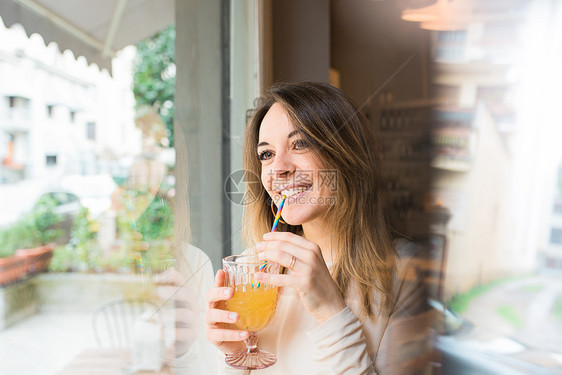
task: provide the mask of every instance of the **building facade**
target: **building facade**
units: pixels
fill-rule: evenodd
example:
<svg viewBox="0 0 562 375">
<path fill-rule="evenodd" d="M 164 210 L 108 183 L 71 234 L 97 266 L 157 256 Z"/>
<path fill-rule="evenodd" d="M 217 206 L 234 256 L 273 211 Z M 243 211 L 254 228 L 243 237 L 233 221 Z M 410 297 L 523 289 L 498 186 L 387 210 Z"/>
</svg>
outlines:
<svg viewBox="0 0 562 375">
<path fill-rule="evenodd" d="M 114 60 L 113 76 L 93 65 L 89 65 L 83 58 L 76 58 L 70 51 L 60 52 L 55 44 L 45 45 L 41 37 L 35 33 L 29 37 L 18 24 L 9 29 L 0 25 L 0 103 L 0 183 L 13 183 L 18 181 L 42 179 L 55 180 L 64 175 L 79 175 L 109 173 L 117 175 L 127 168 L 122 162 L 141 151 L 141 135 L 134 122 L 134 100 L 131 89 L 131 62 L 134 55 L 134 49 L 123 50 L 119 58 Z"/>
</svg>

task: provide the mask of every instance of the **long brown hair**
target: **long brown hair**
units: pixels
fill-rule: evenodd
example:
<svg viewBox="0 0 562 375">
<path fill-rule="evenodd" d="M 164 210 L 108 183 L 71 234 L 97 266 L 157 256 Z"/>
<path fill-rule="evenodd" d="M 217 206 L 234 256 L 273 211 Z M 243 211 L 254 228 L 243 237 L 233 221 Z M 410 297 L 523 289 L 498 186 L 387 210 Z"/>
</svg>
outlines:
<svg viewBox="0 0 562 375">
<path fill-rule="evenodd" d="M 332 241 L 333 248 L 337 249 L 331 275 L 344 298 L 352 285 L 356 286 L 364 314 L 371 315 L 390 310 L 394 302 L 393 293 L 393 276 L 395 271 L 396 253 L 392 242 L 399 235 L 384 197 L 380 172 L 378 151 L 364 116 L 353 102 L 343 91 L 324 83 L 304 82 L 293 84 L 276 84 L 262 97 L 257 100 L 256 107 L 246 128 L 244 140 L 244 168 L 246 172 L 246 190 L 247 204 L 244 208 L 244 227 L 243 235 L 246 246 L 253 247 L 271 227 L 274 218 L 270 208 L 271 199 L 260 181 L 261 167 L 257 152 L 259 131 L 263 118 L 274 103 L 278 103 L 283 107 L 296 129 L 301 131 L 311 146 L 314 155 L 324 168 L 337 171 L 336 203 L 329 208 L 326 215 L 331 225 L 327 229 Z M 302 234 L 302 227 L 279 223 L 278 230 Z M 374 290 L 380 292 L 380 305 L 373 300 Z"/>
</svg>

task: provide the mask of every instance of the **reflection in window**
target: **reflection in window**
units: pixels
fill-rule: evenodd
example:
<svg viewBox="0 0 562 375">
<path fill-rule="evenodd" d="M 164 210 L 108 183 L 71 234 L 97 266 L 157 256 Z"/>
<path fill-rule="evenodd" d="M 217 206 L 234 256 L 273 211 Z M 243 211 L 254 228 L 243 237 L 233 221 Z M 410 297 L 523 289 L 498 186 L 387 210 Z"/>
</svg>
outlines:
<svg viewBox="0 0 562 375">
<path fill-rule="evenodd" d="M 95 140 L 96 138 L 96 124 L 93 122 L 88 122 L 86 125 L 86 138 L 89 140 Z"/>
<path fill-rule="evenodd" d="M 558 244 L 562 245 L 562 229 L 558 228 L 553 228 L 551 231 L 550 238 L 550 242 L 554 244 Z"/>
<path fill-rule="evenodd" d="M 55 155 L 46 155 L 46 165 L 49 166 L 56 166 L 57 162 L 57 156 Z"/>
<path fill-rule="evenodd" d="M 26 121 L 30 119 L 30 100 L 26 98 L 18 96 L 7 96 L 8 106 L 8 118 L 12 120 L 21 121 Z"/>
</svg>

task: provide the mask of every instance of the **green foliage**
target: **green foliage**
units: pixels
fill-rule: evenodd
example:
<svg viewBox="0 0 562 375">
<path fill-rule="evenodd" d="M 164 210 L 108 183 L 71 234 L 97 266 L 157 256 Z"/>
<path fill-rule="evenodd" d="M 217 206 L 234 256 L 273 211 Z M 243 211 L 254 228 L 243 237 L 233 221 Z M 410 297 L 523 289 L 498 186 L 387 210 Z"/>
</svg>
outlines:
<svg viewBox="0 0 562 375">
<path fill-rule="evenodd" d="M 49 265 L 49 272 L 66 272 L 71 271 L 75 263 L 75 253 L 72 247 L 65 245 L 61 245 L 56 247 L 53 251 L 53 256 Z"/>
<path fill-rule="evenodd" d="M 470 290 L 468 292 L 456 295 L 449 301 L 448 305 L 452 310 L 458 314 L 463 314 L 470 305 L 474 299 L 480 296 L 489 291 L 495 287 L 513 279 L 514 278 L 510 277 L 496 280 L 484 285 L 478 285 L 474 287 Z"/>
<path fill-rule="evenodd" d="M 31 214 L 35 229 L 35 240 L 41 245 L 49 243 L 53 241 L 60 236 L 62 231 L 60 229 L 56 229 L 56 225 L 63 219 L 57 214 L 55 210 L 57 203 L 55 199 L 48 195 L 44 195 L 39 200 Z"/>
<path fill-rule="evenodd" d="M 522 288 L 523 291 L 526 292 L 533 293 L 537 293 L 541 291 L 545 288 L 545 285 L 543 284 L 530 284 L 532 285 L 527 285 Z"/>
<path fill-rule="evenodd" d="M 503 318 L 507 321 L 515 328 L 518 330 L 522 329 L 524 325 L 524 320 L 515 308 L 511 305 L 506 304 L 498 307 L 496 311 Z"/>
<path fill-rule="evenodd" d="M 86 208 L 82 208 L 74 221 L 69 242 L 64 246 L 60 246 L 54 249 L 53 257 L 49 266 L 49 270 L 53 272 L 64 272 L 76 270 L 84 271 L 93 270 L 98 266 L 99 248 L 96 243 L 97 229 L 97 225 L 89 216 L 89 210 Z"/>
<path fill-rule="evenodd" d="M 150 107 L 160 116 L 165 125 L 169 142 L 168 146 L 173 147 L 174 143 L 173 127 L 174 109 L 175 83 L 175 28 L 173 25 L 168 27 L 152 37 L 142 41 L 137 44 L 137 56 L 134 62 L 133 90 L 136 102 L 137 113 L 142 112 L 144 107 Z"/>
<path fill-rule="evenodd" d="M 73 224 L 71 235 L 71 242 L 76 246 L 83 246 L 88 243 L 95 239 L 97 235 L 97 224 L 90 218 L 88 208 L 83 207 L 79 212 Z"/>
<path fill-rule="evenodd" d="M 555 301 L 553 306 L 552 311 L 553 316 L 559 320 L 561 323 L 562 321 L 562 297 L 560 296 L 558 296 Z"/>
<path fill-rule="evenodd" d="M 136 231 L 142 234 L 143 241 L 150 241 L 164 239 L 172 239 L 174 228 L 174 216 L 171 204 L 166 196 L 166 192 L 171 188 L 162 183 L 157 194 L 153 197 L 148 187 L 137 188 L 137 189 L 128 188 L 121 198 L 123 202 L 123 209 L 118 214 L 118 229 L 120 237 L 127 240 L 132 240 L 132 233 Z M 134 207 L 130 207 L 131 202 L 145 202 L 146 207 L 142 213 L 133 221 L 131 215 L 139 214 Z M 127 210 L 132 209 L 132 214 Z"/>
<path fill-rule="evenodd" d="M 162 271 L 173 265 L 174 257 L 172 245 L 174 232 L 174 217 L 172 206 L 166 197 L 167 186 L 162 185 L 157 195 L 150 202 L 142 214 L 133 222 L 130 214 L 125 207 L 118 215 L 117 221 L 119 237 L 123 247 L 129 250 L 133 249 L 138 246 L 138 239 L 135 239 L 135 235 L 139 233 L 143 236 L 141 241 L 147 242 L 149 246 L 148 250 L 140 252 L 132 251 L 129 257 L 131 259 L 137 273 L 145 273 L 149 274 Z M 126 194 L 131 201 L 143 200 L 150 196 L 148 188 L 143 188 L 136 190 L 128 190 Z M 142 260 L 138 257 L 142 255 Z"/>
<path fill-rule="evenodd" d="M 143 240 L 149 242 L 150 248 L 142 254 L 142 258 L 145 271 L 152 273 L 160 272 L 173 266 L 174 256 L 172 246 L 174 231 L 174 214 L 170 202 L 161 195 L 157 195 L 152 201 L 143 214 L 138 218 L 137 223 L 138 229 L 143 236 Z"/>
<path fill-rule="evenodd" d="M 142 254 L 142 267 L 139 267 L 138 261 L 136 265 L 138 273 L 145 272 L 143 273 L 152 274 L 162 272 L 174 266 L 175 260 L 171 241 L 164 239 L 162 240 L 150 241 L 150 248 Z"/>
<path fill-rule="evenodd" d="M 0 257 L 6 257 L 14 254 L 17 249 L 22 248 L 29 248 L 33 247 L 32 236 L 34 230 L 32 221 L 27 217 L 26 217 L 0 232 Z"/>
<path fill-rule="evenodd" d="M 145 241 L 152 241 L 157 239 L 168 238 L 173 235 L 174 225 L 174 216 L 170 205 L 166 199 L 159 195 L 157 195 L 138 219 L 136 223 L 138 230 L 142 234 Z"/>
<path fill-rule="evenodd" d="M 90 272 L 134 272 L 148 274 L 162 271 L 173 265 L 173 251 L 172 246 L 174 223 L 173 208 L 164 195 L 156 196 L 133 224 L 131 216 L 125 205 L 117 213 L 117 224 L 118 238 L 117 245 L 105 251 L 100 250 L 97 240 L 97 223 L 90 218 L 87 208 L 81 211 L 74 222 L 69 243 L 55 248 L 49 270 L 53 272 L 67 272 L 71 271 Z M 126 201 L 135 201 L 150 196 L 148 189 L 129 190 L 122 198 Z M 136 237 L 139 232 L 143 235 L 142 241 L 149 242 L 149 249 L 141 252 L 135 251 L 139 241 Z M 138 257 L 142 253 L 142 263 Z"/>
<path fill-rule="evenodd" d="M 74 222 L 71 234 L 71 238 L 67 246 L 73 248 L 78 264 L 78 269 L 87 270 L 94 269 L 97 265 L 97 260 L 99 256 L 100 250 L 96 243 L 97 231 L 97 225 L 90 217 L 88 208 L 82 208 Z"/>
<path fill-rule="evenodd" d="M 61 221 L 61 217 L 55 212 L 56 202 L 51 196 L 43 196 L 35 206 L 31 213 L 26 215 L 14 224 L 0 232 L 0 257 L 4 257 L 12 255 L 17 249 L 28 248 L 32 248 L 47 244 L 53 241 L 61 235 L 61 229 L 56 229 L 56 225 Z"/>
<path fill-rule="evenodd" d="M 132 272 L 134 269 L 134 256 L 133 252 L 126 247 L 122 246 L 115 249 L 113 249 L 109 255 L 99 259 L 98 263 L 99 269 L 107 271 L 128 272 Z"/>
</svg>

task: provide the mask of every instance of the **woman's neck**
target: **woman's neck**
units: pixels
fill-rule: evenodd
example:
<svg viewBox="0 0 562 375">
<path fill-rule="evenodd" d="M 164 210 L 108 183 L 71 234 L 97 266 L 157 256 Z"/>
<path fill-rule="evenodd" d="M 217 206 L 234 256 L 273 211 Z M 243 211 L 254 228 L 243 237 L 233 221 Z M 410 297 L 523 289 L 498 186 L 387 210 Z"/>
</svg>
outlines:
<svg viewBox="0 0 562 375">
<path fill-rule="evenodd" d="M 332 233 L 328 230 L 326 225 L 325 225 L 319 220 L 315 220 L 308 223 L 302 224 L 303 232 L 303 237 L 308 240 L 317 244 L 320 248 L 324 259 L 326 263 L 333 263 L 335 260 L 335 249 L 332 248 L 333 243 L 335 243 L 331 236 Z"/>
</svg>

